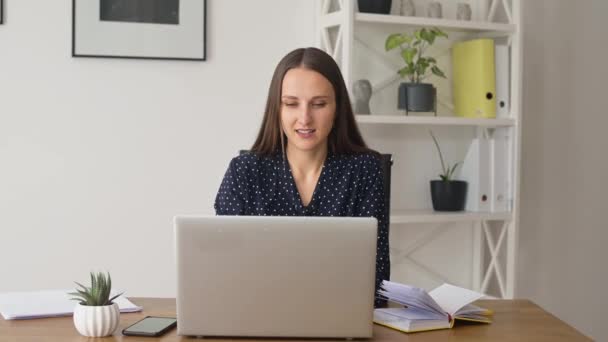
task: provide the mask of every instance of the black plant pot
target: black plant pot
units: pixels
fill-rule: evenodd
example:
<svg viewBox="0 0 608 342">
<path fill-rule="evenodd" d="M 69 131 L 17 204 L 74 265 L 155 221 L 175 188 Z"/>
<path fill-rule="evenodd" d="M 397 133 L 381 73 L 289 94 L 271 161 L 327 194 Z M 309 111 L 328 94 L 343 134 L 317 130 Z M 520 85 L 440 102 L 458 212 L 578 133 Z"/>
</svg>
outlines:
<svg viewBox="0 0 608 342">
<path fill-rule="evenodd" d="M 392 2 L 392 0 L 358 0 L 359 12 L 365 13 L 388 14 L 390 13 Z"/>
<path fill-rule="evenodd" d="M 461 211 L 465 208 L 467 192 L 467 182 L 455 180 L 451 181 L 433 180 L 430 183 L 433 208 L 437 211 Z"/>
<path fill-rule="evenodd" d="M 398 106 L 399 109 L 406 110 L 406 115 L 408 111 L 416 112 L 434 112 L 436 116 L 436 89 L 432 84 L 424 83 L 401 83 L 399 87 Z"/>
</svg>

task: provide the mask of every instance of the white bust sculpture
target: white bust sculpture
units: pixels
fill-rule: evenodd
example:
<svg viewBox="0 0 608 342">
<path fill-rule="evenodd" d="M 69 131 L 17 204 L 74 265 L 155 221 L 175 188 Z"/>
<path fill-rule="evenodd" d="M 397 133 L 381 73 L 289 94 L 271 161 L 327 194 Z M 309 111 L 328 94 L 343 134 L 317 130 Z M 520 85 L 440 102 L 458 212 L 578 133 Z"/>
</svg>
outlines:
<svg viewBox="0 0 608 342">
<path fill-rule="evenodd" d="M 353 85 L 353 95 L 355 99 L 355 103 L 354 110 L 355 114 L 370 114 L 371 112 L 369 104 L 372 92 L 372 87 L 370 81 L 365 79 L 356 81 Z"/>
</svg>

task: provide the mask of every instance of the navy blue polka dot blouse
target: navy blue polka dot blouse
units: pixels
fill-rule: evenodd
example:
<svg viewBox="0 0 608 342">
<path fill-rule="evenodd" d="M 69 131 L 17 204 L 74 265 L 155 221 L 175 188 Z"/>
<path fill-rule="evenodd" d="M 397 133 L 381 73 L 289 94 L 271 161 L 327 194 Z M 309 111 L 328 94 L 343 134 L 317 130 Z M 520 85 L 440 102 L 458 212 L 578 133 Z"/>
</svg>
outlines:
<svg viewBox="0 0 608 342">
<path fill-rule="evenodd" d="M 383 280 L 388 280 L 390 275 L 389 244 L 387 213 L 384 201 L 382 171 L 380 157 L 369 153 L 348 155 L 328 154 L 310 202 L 307 206 L 303 205 L 289 166 L 280 153 L 270 157 L 265 157 L 250 153 L 246 153 L 232 159 L 220 187 L 214 205 L 217 215 L 303 216 L 328 216 L 375 217 L 378 221 L 378 230 L 376 272 L 376 291 Z M 384 301 L 377 299 L 376 306 L 382 305 Z"/>
</svg>

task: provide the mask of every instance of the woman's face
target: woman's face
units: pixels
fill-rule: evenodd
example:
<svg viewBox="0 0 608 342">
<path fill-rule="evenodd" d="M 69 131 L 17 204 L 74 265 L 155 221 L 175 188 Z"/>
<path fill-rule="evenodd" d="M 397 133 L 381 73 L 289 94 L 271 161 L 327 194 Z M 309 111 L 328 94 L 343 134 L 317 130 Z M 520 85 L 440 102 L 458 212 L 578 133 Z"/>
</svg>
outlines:
<svg viewBox="0 0 608 342">
<path fill-rule="evenodd" d="M 280 112 L 282 126 L 290 146 L 302 151 L 314 151 L 326 148 L 329 134 L 332 128 L 335 116 L 336 106 L 335 93 L 332 85 L 322 74 L 302 67 L 291 69 L 285 74 L 282 85 L 281 108 Z"/>
</svg>

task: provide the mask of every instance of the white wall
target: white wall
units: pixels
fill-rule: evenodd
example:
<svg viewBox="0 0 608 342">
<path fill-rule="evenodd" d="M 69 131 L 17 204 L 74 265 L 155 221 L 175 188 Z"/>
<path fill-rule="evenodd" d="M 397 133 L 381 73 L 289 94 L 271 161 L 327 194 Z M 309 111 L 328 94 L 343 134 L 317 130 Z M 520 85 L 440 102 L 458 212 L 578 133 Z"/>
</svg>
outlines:
<svg viewBox="0 0 608 342">
<path fill-rule="evenodd" d="M 520 243 L 518 297 L 527 297 L 597 341 L 608 341 L 606 313 L 608 306 L 608 269 L 606 265 L 608 258 L 608 227 L 604 216 L 608 211 L 606 175 L 608 175 L 607 139 L 608 115 L 605 109 L 608 50 L 606 43 L 606 22 L 608 18 L 608 3 L 604 0 L 571 1 L 569 0 L 524 1 L 524 100 Z"/>
<path fill-rule="evenodd" d="M 18 0 L 5 2 L 5 25 L 0 26 L 0 261 L 0 291 L 71 287 L 74 281 L 87 281 L 89 270 L 109 270 L 117 286 L 133 296 L 175 296 L 175 279 L 171 220 L 173 215 L 188 213 L 213 214 L 213 201 L 229 159 L 241 148 L 250 147 L 258 128 L 272 71 L 282 56 L 292 49 L 314 44 L 314 3 L 309 0 L 208 1 L 208 62 L 198 62 L 71 58 L 71 1 Z"/>
</svg>

